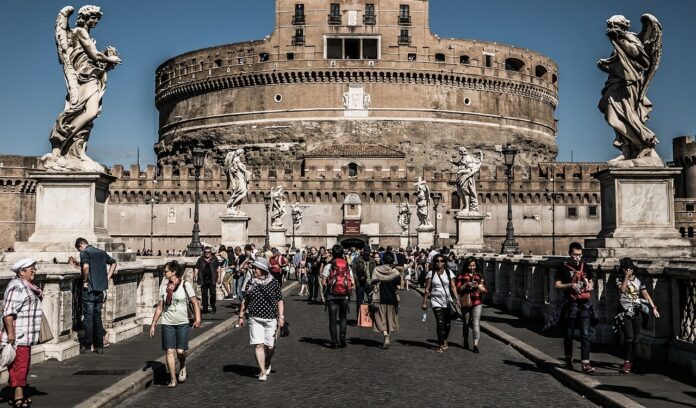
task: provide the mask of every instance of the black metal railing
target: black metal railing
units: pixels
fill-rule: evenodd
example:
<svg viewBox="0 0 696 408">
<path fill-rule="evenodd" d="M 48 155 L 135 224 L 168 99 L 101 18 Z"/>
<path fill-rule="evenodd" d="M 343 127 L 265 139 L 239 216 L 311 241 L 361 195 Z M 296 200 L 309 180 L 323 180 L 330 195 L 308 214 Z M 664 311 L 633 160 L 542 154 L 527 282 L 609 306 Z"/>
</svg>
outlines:
<svg viewBox="0 0 696 408">
<path fill-rule="evenodd" d="M 366 25 L 376 25 L 376 15 L 364 15 L 363 18 L 363 24 Z"/>
<path fill-rule="evenodd" d="M 400 35 L 398 39 L 398 43 L 401 45 L 407 45 L 411 44 L 411 36 L 406 36 Z"/>
<path fill-rule="evenodd" d="M 328 14 L 328 23 L 331 25 L 340 25 L 342 21 L 341 16 L 341 15 Z"/>
<path fill-rule="evenodd" d="M 292 44 L 295 45 L 304 45 L 305 43 L 305 36 L 303 35 L 297 35 L 293 36 Z"/>
<path fill-rule="evenodd" d="M 401 25 L 411 25 L 411 16 L 405 16 L 401 15 L 398 19 L 398 24 Z"/>
<path fill-rule="evenodd" d="M 292 16 L 292 24 L 295 25 L 304 25 L 306 20 L 305 19 L 305 15 L 303 14 L 297 14 Z"/>
</svg>

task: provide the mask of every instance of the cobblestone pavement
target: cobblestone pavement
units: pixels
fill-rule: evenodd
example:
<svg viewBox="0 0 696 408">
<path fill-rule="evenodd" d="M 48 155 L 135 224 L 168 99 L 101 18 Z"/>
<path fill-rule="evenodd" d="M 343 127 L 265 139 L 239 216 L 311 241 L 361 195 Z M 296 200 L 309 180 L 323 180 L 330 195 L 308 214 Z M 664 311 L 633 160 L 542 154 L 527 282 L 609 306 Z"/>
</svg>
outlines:
<svg viewBox="0 0 696 408">
<path fill-rule="evenodd" d="M 468 399 L 471 406 L 503 407 L 571 406 L 590 407 L 595 405 L 563 386 L 508 346 L 482 335 L 480 355 L 462 349 L 461 324 L 453 327 L 448 350 L 441 354 L 434 352 L 435 336 L 434 318 L 429 310 L 426 323 L 421 321 L 420 296 L 414 291 L 401 293 L 402 302 L 399 314 L 401 331 L 393 336 L 392 346 L 387 350 L 380 349 L 382 335 L 351 325 L 348 329 L 348 348 L 335 350 L 327 347 L 329 340 L 327 314 L 322 305 L 310 305 L 298 296 L 286 296 L 286 315 L 290 324 L 290 337 L 280 339 L 268 381 L 259 383 L 255 376 L 258 372 L 246 329 L 235 329 L 196 352 L 188 362 L 189 381 L 173 389 L 156 385 L 125 402 L 122 407 L 164 406 L 169 403 L 178 406 L 233 406 L 239 403 L 255 406 L 294 407 L 314 405 L 321 406 L 426 406 L 433 407 L 456 406 Z M 356 311 L 351 305 L 351 316 Z"/>
</svg>

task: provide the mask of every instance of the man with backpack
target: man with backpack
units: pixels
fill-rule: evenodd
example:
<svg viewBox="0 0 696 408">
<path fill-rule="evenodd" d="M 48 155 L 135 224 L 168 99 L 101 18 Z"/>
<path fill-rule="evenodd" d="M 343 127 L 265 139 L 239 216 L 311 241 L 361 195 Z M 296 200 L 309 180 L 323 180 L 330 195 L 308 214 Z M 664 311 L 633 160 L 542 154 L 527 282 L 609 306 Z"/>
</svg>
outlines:
<svg viewBox="0 0 696 408">
<path fill-rule="evenodd" d="M 346 347 L 347 316 L 350 294 L 353 289 L 353 281 L 351 272 L 348 266 L 348 262 L 343 258 L 343 247 L 338 244 L 333 246 L 330 255 L 327 250 L 327 262 L 322 272 L 322 281 L 323 285 L 326 289 L 326 299 L 329 312 L 329 326 L 331 338 L 331 348 Z M 337 337 L 336 322 L 339 319 L 340 329 L 340 333 Z"/>
<path fill-rule="evenodd" d="M 272 254 L 271 258 L 269 259 L 270 271 L 271 276 L 276 279 L 279 283 L 282 288 L 284 272 L 288 265 L 288 260 L 281 254 L 277 248 L 272 248 L 271 252 Z"/>
<path fill-rule="evenodd" d="M 573 360 L 572 355 L 574 331 L 577 327 L 580 331 L 581 363 L 582 372 L 588 374 L 594 374 L 595 370 L 590 363 L 590 329 L 591 323 L 595 316 L 592 302 L 593 274 L 590 266 L 582 261 L 582 245 L 574 241 L 569 246 L 570 261 L 563 264 L 558 273 L 554 285 L 556 289 L 563 289 L 565 293 L 565 304 L 561 313 L 561 318 L 565 323 L 564 347 L 566 368 L 573 369 Z"/>
</svg>

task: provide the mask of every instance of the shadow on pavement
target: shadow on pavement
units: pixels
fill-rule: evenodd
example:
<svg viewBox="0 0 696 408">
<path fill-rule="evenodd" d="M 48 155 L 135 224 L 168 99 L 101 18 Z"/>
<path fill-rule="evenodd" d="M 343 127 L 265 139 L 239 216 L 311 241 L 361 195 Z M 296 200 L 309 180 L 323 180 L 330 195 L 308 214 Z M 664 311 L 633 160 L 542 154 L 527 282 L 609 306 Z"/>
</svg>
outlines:
<svg viewBox="0 0 696 408">
<path fill-rule="evenodd" d="M 306 337 L 302 337 L 298 340 L 301 342 L 320 346 L 328 348 L 330 348 L 330 341 L 325 339 L 312 338 Z"/>
<path fill-rule="evenodd" d="M 142 371 L 147 371 L 148 369 L 152 369 L 153 375 L 153 384 L 160 385 L 167 385 L 169 381 L 169 377 L 167 374 L 166 365 L 160 362 L 156 361 L 147 361 Z"/>
<path fill-rule="evenodd" d="M 348 342 L 353 345 L 364 345 L 362 346 L 381 348 L 382 346 L 382 342 L 370 339 L 365 339 L 352 337 L 348 339 Z"/>
<path fill-rule="evenodd" d="M 661 397 L 657 397 L 652 394 L 648 392 L 642 391 L 634 387 L 616 385 L 602 384 L 598 386 L 597 385 L 597 389 L 611 391 L 619 393 L 626 395 L 631 395 L 640 398 L 646 399 L 663 401 L 687 407 L 696 407 L 696 404 L 690 404 L 677 401 L 669 398 Z"/>
<path fill-rule="evenodd" d="M 6 386 L 0 390 L 0 402 L 4 403 L 5 402 L 11 403 L 14 399 L 14 388 Z M 34 387 L 28 386 L 24 388 L 25 397 L 30 397 L 40 395 L 49 395 L 46 393 L 38 390 Z"/>
<path fill-rule="evenodd" d="M 435 349 L 435 346 L 429 343 L 424 342 L 420 341 L 406 340 L 398 339 L 397 342 L 405 346 L 410 347 L 420 347 L 428 349 Z"/>
<path fill-rule="evenodd" d="M 256 377 L 259 373 L 259 368 L 255 366 L 242 365 L 236 364 L 227 365 L 223 366 L 223 372 L 230 372 L 241 376 L 248 377 Z"/>
<path fill-rule="evenodd" d="M 511 360 L 502 360 L 503 363 L 510 366 L 517 367 L 521 371 L 530 371 L 535 372 L 546 373 L 546 370 L 540 367 L 533 363 L 513 361 Z"/>
</svg>

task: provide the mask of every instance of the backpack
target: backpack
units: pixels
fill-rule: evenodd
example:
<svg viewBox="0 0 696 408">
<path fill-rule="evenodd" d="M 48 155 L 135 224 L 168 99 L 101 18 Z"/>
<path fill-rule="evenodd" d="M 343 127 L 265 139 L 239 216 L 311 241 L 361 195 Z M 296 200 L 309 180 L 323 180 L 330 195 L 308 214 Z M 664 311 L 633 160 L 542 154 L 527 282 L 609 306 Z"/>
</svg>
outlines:
<svg viewBox="0 0 696 408">
<path fill-rule="evenodd" d="M 346 260 L 342 259 L 337 259 L 332 262 L 331 272 L 329 276 L 328 285 L 329 293 L 336 296 L 347 296 L 353 288 L 353 284 Z"/>
<path fill-rule="evenodd" d="M 591 292 L 587 290 L 586 283 L 586 275 L 584 271 L 584 263 L 579 264 L 581 269 L 577 270 L 571 265 L 566 262 L 565 266 L 569 272 L 573 274 L 571 279 L 571 283 L 577 284 L 582 288 L 580 293 L 573 291 L 575 290 L 569 289 L 567 292 L 571 300 L 576 301 L 586 301 L 591 299 Z"/>
</svg>

